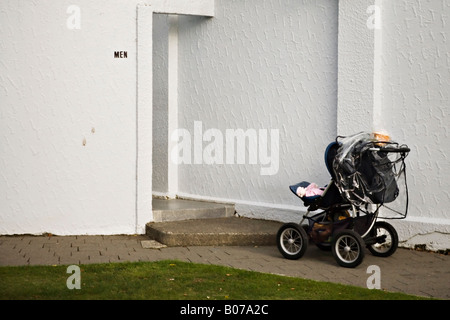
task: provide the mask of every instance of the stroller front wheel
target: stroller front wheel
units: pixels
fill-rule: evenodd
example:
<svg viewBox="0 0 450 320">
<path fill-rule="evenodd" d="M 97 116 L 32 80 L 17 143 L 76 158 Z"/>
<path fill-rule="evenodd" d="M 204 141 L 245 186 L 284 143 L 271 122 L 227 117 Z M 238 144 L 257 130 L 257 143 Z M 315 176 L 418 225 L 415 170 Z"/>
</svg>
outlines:
<svg viewBox="0 0 450 320">
<path fill-rule="evenodd" d="M 367 246 L 368 250 L 375 256 L 382 257 L 387 257 L 393 254 L 396 250 L 398 246 L 398 235 L 394 227 L 390 224 L 386 222 L 382 221 L 377 221 L 374 225 L 372 232 L 375 243 L 371 244 Z"/>
<path fill-rule="evenodd" d="M 292 260 L 298 259 L 302 257 L 306 251 L 308 243 L 308 238 L 304 228 L 294 223 L 288 223 L 281 226 L 277 234 L 277 246 L 281 254 L 286 258 Z"/>
<path fill-rule="evenodd" d="M 339 265 L 344 267 L 353 268 L 359 265 L 363 261 L 364 257 L 364 250 L 363 241 L 360 235 L 354 231 L 349 229 L 347 229 L 337 233 L 333 238 L 331 246 L 332 252 L 333 255 Z"/>
</svg>

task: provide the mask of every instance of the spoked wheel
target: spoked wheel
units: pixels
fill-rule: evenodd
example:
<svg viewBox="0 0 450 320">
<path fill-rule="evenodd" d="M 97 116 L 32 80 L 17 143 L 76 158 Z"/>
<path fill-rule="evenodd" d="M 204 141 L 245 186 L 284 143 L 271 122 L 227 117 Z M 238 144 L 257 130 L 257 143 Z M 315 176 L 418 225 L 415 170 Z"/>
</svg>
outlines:
<svg viewBox="0 0 450 320">
<path fill-rule="evenodd" d="M 294 260 L 298 259 L 302 257 L 306 251 L 308 243 L 308 238 L 304 228 L 294 223 L 288 223 L 281 226 L 277 234 L 277 246 L 279 250 L 284 257 L 288 259 Z"/>
<path fill-rule="evenodd" d="M 333 255 L 339 265 L 344 267 L 353 268 L 359 265 L 363 261 L 364 257 L 364 242 L 359 234 L 352 230 L 344 230 L 337 233 L 333 238 L 331 246 L 332 252 Z"/>
<path fill-rule="evenodd" d="M 387 257 L 393 254 L 396 250 L 398 246 L 398 235 L 394 227 L 390 224 L 386 222 L 382 221 L 377 221 L 374 225 L 373 230 L 370 232 L 375 239 L 375 243 L 367 246 L 368 250 L 375 256 L 383 257 Z"/>
</svg>

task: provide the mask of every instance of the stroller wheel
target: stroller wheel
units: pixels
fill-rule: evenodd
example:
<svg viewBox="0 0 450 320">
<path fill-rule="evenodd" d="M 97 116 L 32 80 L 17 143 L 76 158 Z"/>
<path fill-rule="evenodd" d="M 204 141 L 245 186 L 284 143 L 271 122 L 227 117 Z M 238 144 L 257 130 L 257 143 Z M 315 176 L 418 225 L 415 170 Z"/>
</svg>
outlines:
<svg viewBox="0 0 450 320">
<path fill-rule="evenodd" d="M 291 260 L 295 260 L 301 258 L 304 254 L 307 248 L 308 242 L 308 238 L 304 228 L 294 223 L 288 223 L 281 226 L 277 234 L 277 246 L 282 255 L 286 258 Z"/>
<path fill-rule="evenodd" d="M 349 229 L 347 229 L 337 233 L 333 238 L 331 246 L 332 253 L 337 262 L 341 266 L 351 268 L 358 266 L 362 262 L 364 258 L 364 250 L 363 241 L 360 235 L 354 231 Z"/>
<path fill-rule="evenodd" d="M 367 246 L 368 250 L 375 256 L 383 257 L 387 257 L 393 254 L 396 250 L 398 246 L 398 235 L 394 227 L 390 224 L 386 222 L 382 221 L 377 221 L 374 226 L 371 233 L 376 242 Z"/>
</svg>

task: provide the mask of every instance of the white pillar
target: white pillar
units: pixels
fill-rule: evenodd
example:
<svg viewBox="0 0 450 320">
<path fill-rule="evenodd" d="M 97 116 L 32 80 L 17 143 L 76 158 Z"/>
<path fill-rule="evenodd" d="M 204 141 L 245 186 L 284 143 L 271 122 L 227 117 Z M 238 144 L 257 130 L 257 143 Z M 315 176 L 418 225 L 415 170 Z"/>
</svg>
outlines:
<svg viewBox="0 0 450 320">
<path fill-rule="evenodd" d="M 169 18 L 168 52 L 168 139 L 169 137 L 167 154 L 168 156 L 168 197 L 175 197 L 178 191 L 178 165 L 171 160 L 171 153 L 178 144 L 171 139 L 172 134 L 178 127 L 178 15 L 171 15 Z"/>
<path fill-rule="evenodd" d="M 152 205 L 152 116 L 153 94 L 153 72 L 152 68 L 153 46 L 152 33 L 153 35 L 153 11 L 151 6 L 143 5 L 138 5 L 137 8 L 137 133 L 136 194 L 136 233 L 141 234 L 145 232 L 145 224 L 153 220 Z"/>
</svg>

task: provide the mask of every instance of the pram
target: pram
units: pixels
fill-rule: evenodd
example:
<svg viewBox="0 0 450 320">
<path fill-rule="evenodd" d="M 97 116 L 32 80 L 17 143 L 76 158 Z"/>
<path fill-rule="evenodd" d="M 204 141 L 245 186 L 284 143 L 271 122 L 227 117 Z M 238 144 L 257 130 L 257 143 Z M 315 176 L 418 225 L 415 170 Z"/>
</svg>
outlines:
<svg viewBox="0 0 450 320">
<path fill-rule="evenodd" d="M 356 267 L 364 260 L 364 246 L 375 256 L 387 257 L 393 254 L 398 246 L 398 235 L 394 227 L 385 221 L 377 221 L 383 216 L 383 219 L 402 219 L 406 217 L 408 206 L 408 192 L 406 182 L 405 159 L 410 150 L 406 145 L 400 145 L 395 142 L 380 140 L 373 134 L 363 132 L 347 137 L 338 136 L 335 141 L 329 144 L 325 152 L 325 164 L 331 176 L 331 182 L 321 189 L 323 194 L 308 196 L 303 193 L 297 194 L 298 188 L 308 188 L 311 184 L 305 181 L 289 186 L 290 190 L 300 198 L 308 209 L 299 223 L 286 223 L 281 226 L 277 234 L 277 247 L 284 257 L 292 260 L 301 258 L 304 254 L 310 241 L 323 250 L 332 251 L 332 255 L 340 266 L 347 267 Z M 406 200 L 401 203 L 405 206 L 400 210 L 393 209 L 385 205 L 397 199 L 401 191 L 399 185 L 405 186 L 402 195 Z M 380 215 L 380 211 L 382 207 L 394 213 L 394 215 Z M 313 216 L 309 215 L 318 209 L 323 210 Z M 306 219 L 308 224 L 303 224 Z"/>
</svg>

